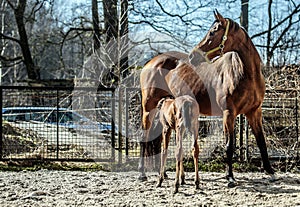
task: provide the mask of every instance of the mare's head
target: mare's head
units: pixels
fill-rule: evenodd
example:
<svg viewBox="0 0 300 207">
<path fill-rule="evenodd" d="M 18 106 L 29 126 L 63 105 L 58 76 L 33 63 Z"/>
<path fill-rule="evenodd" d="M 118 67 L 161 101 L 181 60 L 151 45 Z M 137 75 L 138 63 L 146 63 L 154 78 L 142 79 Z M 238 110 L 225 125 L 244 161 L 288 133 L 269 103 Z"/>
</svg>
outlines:
<svg viewBox="0 0 300 207">
<path fill-rule="evenodd" d="M 189 55 L 190 61 L 193 65 L 198 65 L 201 60 L 201 52 L 199 55 L 199 51 L 203 51 L 207 60 L 210 60 L 225 53 L 229 51 L 238 51 L 240 43 L 244 41 L 247 35 L 243 29 L 239 25 L 239 24 L 230 19 L 225 18 L 217 11 L 214 12 L 215 20 L 211 27 L 201 42 L 198 45 L 197 44 Z"/>
</svg>

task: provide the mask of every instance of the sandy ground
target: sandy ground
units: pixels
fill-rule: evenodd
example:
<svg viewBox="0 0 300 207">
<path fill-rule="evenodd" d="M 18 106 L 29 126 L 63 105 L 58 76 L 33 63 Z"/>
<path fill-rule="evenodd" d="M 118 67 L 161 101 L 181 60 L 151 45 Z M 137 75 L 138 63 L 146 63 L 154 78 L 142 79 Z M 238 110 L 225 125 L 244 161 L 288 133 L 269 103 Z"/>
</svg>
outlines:
<svg viewBox="0 0 300 207">
<path fill-rule="evenodd" d="M 102 171 L 94 172 L 66 171 L 57 171 L 41 170 L 33 172 L 26 171 L 18 172 L 0 172 L 0 207 L 27 206 L 300 206 L 300 174 L 282 173 L 277 174 L 278 180 L 272 183 L 268 181 L 269 176 L 261 173 L 234 173 L 237 181 L 237 186 L 233 188 L 228 188 L 223 173 L 200 173 L 201 181 L 201 190 L 196 190 L 193 184 L 194 173 L 186 173 L 186 184 L 179 187 L 179 193 L 173 195 L 174 173 L 168 171 L 169 179 L 165 180 L 161 188 L 156 188 L 157 177 L 156 173 L 148 173 L 148 181 L 142 182 L 137 180 L 138 172 L 106 172 Z"/>
</svg>

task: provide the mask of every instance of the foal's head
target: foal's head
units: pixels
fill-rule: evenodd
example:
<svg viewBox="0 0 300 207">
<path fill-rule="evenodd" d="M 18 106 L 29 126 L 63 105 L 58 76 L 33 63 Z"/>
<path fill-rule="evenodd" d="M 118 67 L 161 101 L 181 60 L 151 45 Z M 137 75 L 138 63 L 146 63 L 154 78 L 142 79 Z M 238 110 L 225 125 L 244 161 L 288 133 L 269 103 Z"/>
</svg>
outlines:
<svg viewBox="0 0 300 207">
<path fill-rule="evenodd" d="M 217 11 L 214 12 L 215 20 L 208 32 L 200 43 L 194 47 L 192 51 L 189 56 L 190 60 L 193 65 L 198 65 L 199 59 L 199 51 L 203 51 L 205 53 L 205 57 L 210 60 L 225 53 L 229 51 L 234 51 L 238 50 L 241 42 L 244 41 L 245 33 L 241 27 L 237 23 L 232 20 L 225 18 Z"/>
</svg>

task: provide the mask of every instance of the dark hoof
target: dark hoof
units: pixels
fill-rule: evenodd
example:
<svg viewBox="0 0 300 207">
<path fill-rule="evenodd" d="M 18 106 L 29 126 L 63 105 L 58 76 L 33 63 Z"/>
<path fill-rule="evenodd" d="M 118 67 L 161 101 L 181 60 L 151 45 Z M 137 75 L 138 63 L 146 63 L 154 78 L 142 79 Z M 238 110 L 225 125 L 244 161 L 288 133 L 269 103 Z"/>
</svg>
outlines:
<svg viewBox="0 0 300 207">
<path fill-rule="evenodd" d="M 236 186 L 235 183 L 235 179 L 232 177 L 228 177 L 228 187 L 231 188 L 235 187 Z"/>
<path fill-rule="evenodd" d="M 235 185 L 236 187 L 235 182 L 228 182 L 228 187 L 231 188 L 235 187 Z"/>
<path fill-rule="evenodd" d="M 274 174 L 269 175 L 271 176 L 269 180 L 270 182 L 274 182 L 278 180 L 279 180 L 277 176 Z"/>
<path fill-rule="evenodd" d="M 166 172 L 164 172 L 164 179 L 168 179 L 168 176 Z"/>
<path fill-rule="evenodd" d="M 196 181 L 195 184 L 196 190 L 199 190 L 200 189 L 200 185 L 199 181 Z"/>
<path fill-rule="evenodd" d="M 161 178 L 160 177 L 157 183 L 156 187 L 161 187 L 162 185 L 163 179 Z"/>
<path fill-rule="evenodd" d="M 138 178 L 138 180 L 143 181 L 147 181 L 147 176 L 145 175 L 140 175 Z"/>
<path fill-rule="evenodd" d="M 176 183 L 175 185 L 175 189 L 173 193 L 174 194 L 178 193 L 179 185 L 179 183 Z"/>
</svg>

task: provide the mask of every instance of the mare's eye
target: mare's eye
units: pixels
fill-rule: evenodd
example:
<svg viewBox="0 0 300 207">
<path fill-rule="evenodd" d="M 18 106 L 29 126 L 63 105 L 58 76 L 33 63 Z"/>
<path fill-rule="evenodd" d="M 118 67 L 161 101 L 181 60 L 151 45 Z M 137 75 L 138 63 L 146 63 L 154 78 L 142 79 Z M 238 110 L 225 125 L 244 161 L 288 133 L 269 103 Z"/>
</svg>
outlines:
<svg viewBox="0 0 300 207">
<path fill-rule="evenodd" d="M 214 32 L 212 31 L 210 31 L 209 35 L 212 36 L 214 36 Z"/>
</svg>

